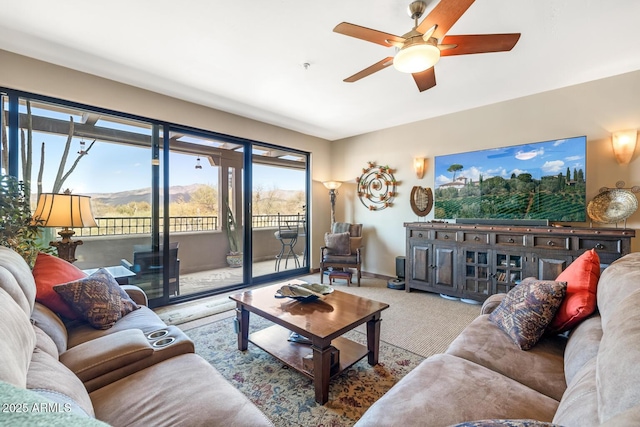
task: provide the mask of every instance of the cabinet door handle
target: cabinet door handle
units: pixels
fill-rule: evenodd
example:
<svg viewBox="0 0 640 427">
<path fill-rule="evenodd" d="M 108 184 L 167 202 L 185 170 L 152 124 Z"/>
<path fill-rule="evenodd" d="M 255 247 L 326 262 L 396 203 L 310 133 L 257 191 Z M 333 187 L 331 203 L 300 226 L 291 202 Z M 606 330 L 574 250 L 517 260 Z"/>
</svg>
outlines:
<svg viewBox="0 0 640 427">
<path fill-rule="evenodd" d="M 424 236 L 422 235 L 424 234 L 420 233 L 419 232 L 418 237 L 422 238 Z"/>
<path fill-rule="evenodd" d="M 480 237 L 479 236 L 475 236 L 474 239 L 475 241 L 479 241 L 480 239 Z"/>
<path fill-rule="evenodd" d="M 509 238 L 508 241 L 508 243 L 515 243 L 515 240 L 513 238 Z"/>
<path fill-rule="evenodd" d="M 553 246 L 556 244 L 552 241 L 548 241 L 547 244 L 549 246 Z"/>
<path fill-rule="evenodd" d="M 444 235 L 444 239 L 446 240 L 449 239 L 449 235 Z"/>
<path fill-rule="evenodd" d="M 595 248 L 598 249 L 604 249 L 605 247 L 606 246 L 600 243 L 599 243 L 595 245 Z"/>
</svg>

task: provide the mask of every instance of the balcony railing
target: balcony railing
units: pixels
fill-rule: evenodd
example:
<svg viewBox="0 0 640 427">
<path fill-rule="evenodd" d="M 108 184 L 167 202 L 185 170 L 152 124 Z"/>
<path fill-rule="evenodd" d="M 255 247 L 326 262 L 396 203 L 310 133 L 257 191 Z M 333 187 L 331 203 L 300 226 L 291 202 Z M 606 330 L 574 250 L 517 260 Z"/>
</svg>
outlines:
<svg viewBox="0 0 640 427">
<path fill-rule="evenodd" d="M 150 234 L 152 230 L 152 219 L 149 217 L 98 217 L 96 220 L 98 227 L 75 228 L 73 229 L 78 237 L 99 236 L 110 236 L 140 234 Z M 218 216 L 179 216 L 169 218 L 169 229 L 170 233 L 180 232 L 211 231 L 219 230 Z M 259 228 L 273 228 L 278 227 L 278 214 L 271 215 L 256 215 L 252 217 L 252 226 L 254 229 Z M 280 215 L 281 220 L 290 222 L 295 221 L 300 221 L 301 233 L 304 226 L 304 217 L 293 214 L 288 215 Z M 160 218 L 160 229 L 163 229 L 164 223 L 163 218 Z"/>
</svg>

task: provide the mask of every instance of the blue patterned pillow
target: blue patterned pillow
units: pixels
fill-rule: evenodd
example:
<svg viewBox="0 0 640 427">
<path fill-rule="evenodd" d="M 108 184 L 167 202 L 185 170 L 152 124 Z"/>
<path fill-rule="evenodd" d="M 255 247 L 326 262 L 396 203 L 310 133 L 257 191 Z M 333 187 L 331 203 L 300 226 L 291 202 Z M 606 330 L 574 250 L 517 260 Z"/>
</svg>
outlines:
<svg viewBox="0 0 640 427">
<path fill-rule="evenodd" d="M 489 316 L 489 321 L 496 325 L 511 337 L 514 342 L 523 350 L 527 350 L 533 347 L 543 335 L 545 330 L 553 319 L 564 298 L 567 286 L 566 282 L 546 281 L 531 277 L 525 279 L 510 291 L 495 310 Z"/>
</svg>

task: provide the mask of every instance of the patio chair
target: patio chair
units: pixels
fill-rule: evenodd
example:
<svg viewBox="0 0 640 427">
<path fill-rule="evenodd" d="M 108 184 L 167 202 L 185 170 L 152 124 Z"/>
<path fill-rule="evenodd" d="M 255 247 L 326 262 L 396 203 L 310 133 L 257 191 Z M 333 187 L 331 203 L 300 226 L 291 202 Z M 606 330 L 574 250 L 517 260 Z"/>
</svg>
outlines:
<svg viewBox="0 0 640 427">
<path fill-rule="evenodd" d="M 287 268 L 288 260 L 289 258 L 293 258 L 295 266 L 298 268 L 300 267 L 298 256 L 295 252 L 294 248 L 299 235 L 300 215 L 296 214 L 295 219 L 284 219 L 279 212 L 278 215 L 278 230 L 274 234 L 281 244 L 281 249 L 276 258 L 275 270 L 279 271 L 280 267 L 280 263 L 283 258 L 285 259 L 285 269 Z"/>
<path fill-rule="evenodd" d="M 149 245 L 134 245 L 133 262 L 122 259 L 121 264 L 136 274 L 136 277 L 129 282 L 137 285 L 146 290 L 144 285 L 151 282 L 151 292 L 159 287 L 159 278 L 162 277 L 163 269 L 163 247 L 161 244 L 157 252 L 153 251 Z M 171 242 L 169 248 L 169 295 L 180 295 L 179 275 L 180 265 L 180 261 L 178 257 L 178 242 Z"/>
</svg>

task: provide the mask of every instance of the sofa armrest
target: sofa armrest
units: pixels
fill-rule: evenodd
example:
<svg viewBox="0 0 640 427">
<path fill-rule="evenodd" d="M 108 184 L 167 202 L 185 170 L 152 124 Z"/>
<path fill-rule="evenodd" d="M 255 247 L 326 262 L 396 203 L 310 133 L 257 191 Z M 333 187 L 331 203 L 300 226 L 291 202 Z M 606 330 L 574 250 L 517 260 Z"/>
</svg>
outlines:
<svg viewBox="0 0 640 427">
<path fill-rule="evenodd" d="M 502 301 L 506 295 L 506 293 L 497 293 L 499 294 L 494 294 L 488 297 L 484 302 L 481 309 L 481 314 L 489 314 L 495 310 Z"/>
<path fill-rule="evenodd" d="M 142 331 L 138 329 L 130 329 L 115 332 L 80 344 L 71 348 L 60 355 L 60 361 L 78 376 L 83 383 L 153 355 L 154 349 Z"/>
<path fill-rule="evenodd" d="M 143 306 L 148 306 L 148 299 L 146 293 L 140 287 L 133 285 L 121 285 L 121 287 L 129 296 L 136 304 Z"/>
</svg>

